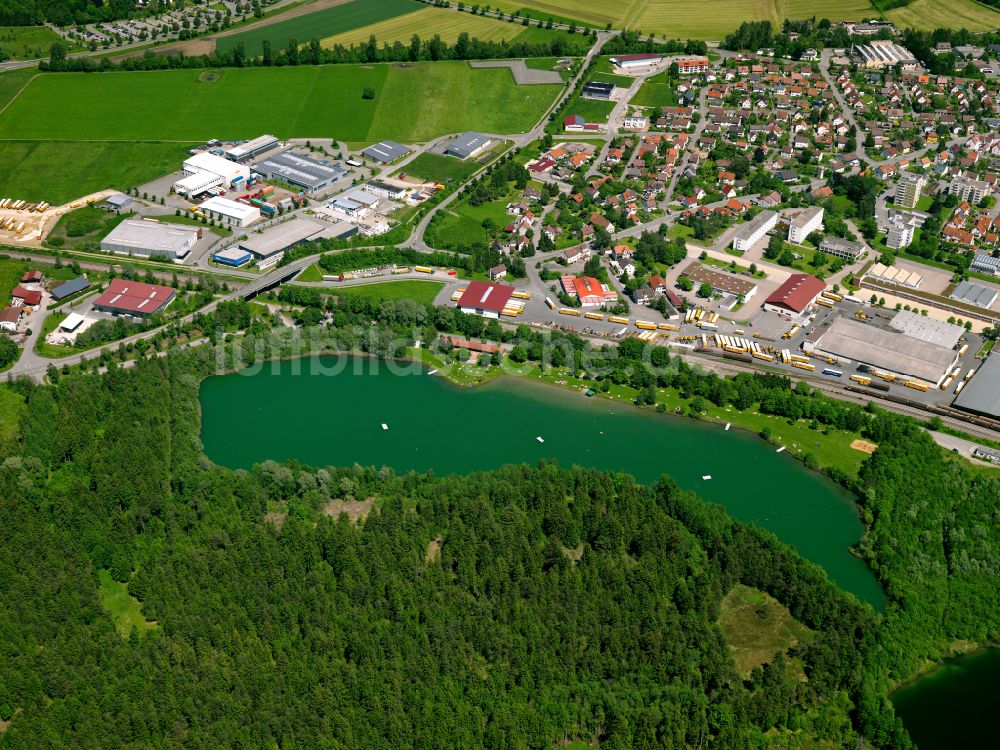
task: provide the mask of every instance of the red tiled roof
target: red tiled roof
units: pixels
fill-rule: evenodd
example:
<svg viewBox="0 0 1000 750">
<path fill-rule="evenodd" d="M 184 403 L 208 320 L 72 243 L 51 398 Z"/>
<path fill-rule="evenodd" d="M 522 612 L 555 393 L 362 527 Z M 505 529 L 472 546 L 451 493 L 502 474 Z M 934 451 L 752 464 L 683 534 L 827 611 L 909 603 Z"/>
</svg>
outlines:
<svg viewBox="0 0 1000 750">
<path fill-rule="evenodd" d="M 505 308 L 514 291 L 514 287 L 500 284 L 474 281 L 469 284 L 458 303 L 458 307 L 499 313 Z"/>
<path fill-rule="evenodd" d="M 25 304 L 33 306 L 40 304 L 42 297 L 41 292 L 36 290 L 28 290 L 18 286 L 11 292 L 11 296 L 14 298 L 22 299 Z"/>
<path fill-rule="evenodd" d="M 39 281 L 42 277 L 42 273 L 36 270 L 32 270 L 24 273 L 21 279 L 22 283 L 28 283 L 35 282 Z"/>
<path fill-rule="evenodd" d="M 97 307 L 104 307 L 130 313 L 151 314 L 162 310 L 177 292 L 173 289 L 165 286 L 121 279 L 112 279 L 106 291 L 94 300 L 93 305 Z"/>
<path fill-rule="evenodd" d="M 781 307 L 800 313 L 826 288 L 826 283 L 810 274 L 793 274 L 766 299 L 764 303 Z"/>
</svg>

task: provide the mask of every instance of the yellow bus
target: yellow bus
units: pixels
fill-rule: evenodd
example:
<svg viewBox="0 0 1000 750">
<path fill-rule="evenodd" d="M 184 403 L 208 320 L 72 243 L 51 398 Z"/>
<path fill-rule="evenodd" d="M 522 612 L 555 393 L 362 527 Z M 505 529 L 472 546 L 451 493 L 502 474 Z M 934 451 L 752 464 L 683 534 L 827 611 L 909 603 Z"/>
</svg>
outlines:
<svg viewBox="0 0 1000 750">
<path fill-rule="evenodd" d="M 792 361 L 791 364 L 794 367 L 805 370 L 810 371 L 815 371 L 815 366 L 811 364 L 796 361 Z"/>
<path fill-rule="evenodd" d="M 871 382 L 871 378 L 866 376 L 858 375 L 851 375 L 849 379 L 861 384 L 859 385 L 868 386 Z"/>
<path fill-rule="evenodd" d="M 588 319 L 595 320 L 604 320 L 604 316 L 596 313 L 589 312 L 585 313 L 584 317 Z"/>
<path fill-rule="evenodd" d="M 769 362 L 773 362 L 775 356 L 768 354 L 758 351 L 753 351 L 752 354 L 753 357 Z"/>
<path fill-rule="evenodd" d="M 427 274 L 433 273 L 433 268 L 429 267 L 421 266 L 414 266 L 414 271 L 422 273 L 429 273 Z"/>
<path fill-rule="evenodd" d="M 579 317 L 582 313 L 578 310 L 570 308 L 560 308 L 558 312 L 561 314 Z"/>
<path fill-rule="evenodd" d="M 656 324 L 651 322 L 645 321 L 636 321 L 635 324 L 636 327 L 643 330 L 656 330 Z"/>
<path fill-rule="evenodd" d="M 923 382 L 912 380 L 908 380 L 903 383 L 906 387 L 923 392 L 927 392 L 929 390 L 929 386 Z"/>
<path fill-rule="evenodd" d="M 628 325 L 631 319 L 622 317 L 614 316 L 609 316 L 608 321 L 613 323 L 620 324 Z"/>
</svg>

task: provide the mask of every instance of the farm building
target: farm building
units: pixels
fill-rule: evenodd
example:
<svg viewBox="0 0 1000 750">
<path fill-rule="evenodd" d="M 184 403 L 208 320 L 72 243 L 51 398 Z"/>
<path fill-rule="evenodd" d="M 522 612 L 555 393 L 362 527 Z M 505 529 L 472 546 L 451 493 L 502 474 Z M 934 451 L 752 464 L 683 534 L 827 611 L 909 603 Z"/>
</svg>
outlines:
<svg viewBox="0 0 1000 750">
<path fill-rule="evenodd" d="M 830 356 L 918 379 L 937 386 L 957 361 L 957 352 L 947 347 L 853 320 L 838 317 L 830 325 L 819 328 L 809 335 L 803 345 L 804 351 L 821 356 Z"/>
<path fill-rule="evenodd" d="M 826 288 L 826 283 L 811 275 L 800 273 L 794 273 L 770 295 L 766 299 L 763 305 L 764 310 L 788 316 L 798 316 L 810 308 L 818 297 Z"/>
<path fill-rule="evenodd" d="M 253 170 L 267 179 L 277 180 L 309 192 L 317 192 L 325 189 L 344 177 L 346 173 L 339 165 L 326 163 L 287 151 L 283 151 L 255 164 Z"/>
<path fill-rule="evenodd" d="M 199 210 L 209 218 L 213 218 L 231 226 L 246 227 L 259 220 L 261 216 L 260 211 L 257 207 L 233 201 L 219 197 L 213 197 L 198 205 Z"/>
<path fill-rule="evenodd" d="M 983 415 L 1000 419 L 1000 356 L 988 356 L 980 366 L 973 377 L 969 380 L 953 403 L 957 408 Z"/>
<path fill-rule="evenodd" d="M 608 83 L 596 81 L 590 81 L 584 85 L 581 94 L 582 98 L 604 100 L 610 100 L 616 87 L 613 83 Z"/>
<path fill-rule="evenodd" d="M 446 154 L 464 160 L 477 155 L 487 148 L 493 142 L 490 137 L 480 133 L 470 131 L 457 136 L 455 140 L 448 145 L 444 152 Z"/>
<path fill-rule="evenodd" d="M 278 146 L 279 141 L 274 135 L 263 135 L 249 141 L 236 145 L 225 151 L 225 155 L 229 160 L 237 162 L 243 162 L 254 158 Z"/>
<path fill-rule="evenodd" d="M 368 147 L 361 152 L 364 157 L 381 164 L 386 165 L 399 159 L 411 153 L 411 149 L 396 142 L 386 140 Z"/>
<path fill-rule="evenodd" d="M 697 284 L 709 284 L 715 294 L 726 294 L 736 297 L 742 296 L 745 302 L 752 298 L 758 290 L 757 284 L 750 280 L 728 273 L 715 270 L 695 261 L 690 264 L 681 272 L 680 276 L 686 276 Z"/>
<path fill-rule="evenodd" d="M 235 247 L 230 247 L 215 253 L 211 257 L 212 261 L 224 265 L 232 267 L 240 267 L 252 261 L 253 255 L 248 251 Z"/>
<path fill-rule="evenodd" d="M 250 168 L 245 165 L 239 164 L 222 157 L 206 152 L 201 152 L 190 157 L 183 162 L 183 170 L 186 176 L 190 176 L 200 173 L 209 173 L 221 178 L 227 186 L 240 178 L 246 181 L 250 176 Z"/>
<path fill-rule="evenodd" d="M 489 318 L 497 319 L 508 304 L 514 291 L 514 287 L 495 283 L 473 281 L 469 283 L 466 290 L 458 301 L 458 306 L 464 313 L 480 315 Z"/>
<path fill-rule="evenodd" d="M 42 299 L 42 293 L 37 290 L 32 290 L 26 289 L 18 285 L 12 290 L 11 295 L 14 304 L 19 305 L 36 306 L 40 304 Z"/>
<path fill-rule="evenodd" d="M 38 283 L 42 281 L 43 276 L 41 272 L 36 270 L 31 270 L 24 273 L 21 278 L 21 283 Z"/>
<path fill-rule="evenodd" d="M 740 252 L 748 251 L 759 241 L 777 224 L 778 214 L 771 210 L 764 210 L 757 214 L 754 218 L 737 228 L 732 237 L 732 245 L 734 249 Z"/>
<path fill-rule="evenodd" d="M 84 277 L 80 277 L 66 282 L 55 287 L 50 293 L 55 301 L 59 301 L 90 287 L 90 282 Z"/>
<path fill-rule="evenodd" d="M 573 114 L 565 117 L 563 121 L 563 126 L 566 131 L 597 131 L 601 129 L 601 125 L 597 123 L 593 123 L 587 122 L 583 116 L 577 114 Z M 556 163 L 552 162 L 553 166 Z M 537 171 L 544 171 L 542 170 L 534 170 Z"/>
<path fill-rule="evenodd" d="M 202 235 L 202 228 L 148 220 L 124 220 L 100 241 L 101 251 L 112 253 L 145 257 L 161 255 L 175 261 L 180 260 L 188 254 Z"/>
<path fill-rule="evenodd" d="M 164 286 L 116 278 L 111 280 L 107 289 L 92 302 L 93 309 L 115 315 L 123 315 L 135 317 L 145 317 L 160 312 L 166 308 L 176 295 L 176 290 Z"/>
<path fill-rule="evenodd" d="M 285 250 L 314 238 L 323 231 L 324 226 L 318 223 L 301 218 L 295 218 L 270 228 L 259 234 L 252 235 L 245 240 L 241 240 L 238 244 L 239 249 L 252 254 L 260 267 L 264 268 L 275 264 L 282 258 Z"/>
<path fill-rule="evenodd" d="M 77 313 L 71 313 L 59 324 L 59 328 L 64 331 L 71 332 L 77 329 L 86 319 L 81 315 Z"/>
<path fill-rule="evenodd" d="M 980 285 L 971 283 L 966 281 L 961 281 L 949 295 L 951 299 L 978 307 L 985 308 L 991 308 L 997 300 L 998 296 L 997 290 Z"/>
<path fill-rule="evenodd" d="M 610 63 L 624 71 L 644 68 L 648 66 L 657 64 L 662 58 L 660 54 L 646 53 L 621 55 L 610 58 Z"/>
<path fill-rule="evenodd" d="M 133 201 L 132 197 L 121 193 L 109 196 L 105 201 L 103 209 L 119 214 L 132 212 Z"/>
<path fill-rule="evenodd" d="M 0 330 L 10 333 L 15 332 L 24 310 L 20 307 L 8 306 L 0 311 Z"/>
</svg>

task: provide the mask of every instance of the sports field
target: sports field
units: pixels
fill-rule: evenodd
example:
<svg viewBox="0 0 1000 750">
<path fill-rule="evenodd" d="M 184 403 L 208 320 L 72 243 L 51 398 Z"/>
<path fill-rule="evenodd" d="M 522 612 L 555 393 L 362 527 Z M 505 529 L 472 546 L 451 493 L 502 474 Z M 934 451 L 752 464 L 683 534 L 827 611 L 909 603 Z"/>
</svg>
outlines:
<svg viewBox="0 0 1000 750">
<path fill-rule="evenodd" d="M 301 45 L 316 39 L 321 39 L 363 27 L 426 8 L 427 6 L 414 0 L 352 0 L 350 2 L 263 26 L 242 33 L 219 37 L 216 44 L 216 51 L 226 52 L 242 41 L 249 55 L 261 54 L 264 40 L 270 40 L 274 49 L 287 47 L 289 41 L 294 39 Z"/>
<path fill-rule="evenodd" d="M 125 141 L 137 140 L 190 142 L 210 138 L 250 138 L 266 132 L 282 137 L 332 137 L 349 142 L 370 142 L 388 138 L 408 142 L 424 141 L 442 134 L 470 130 L 504 133 L 527 132 L 543 114 L 560 90 L 558 85 L 516 86 L 508 69 L 473 69 L 463 62 L 237 69 L 224 69 L 213 83 L 199 82 L 200 72 L 191 70 L 89 74 L 46 74 L 36 77 L 0 117 L 0 140 Z M 366 86 L 376 91 L 375 100 L 361 99 Z"/>
<path fill-rule="evenodd" d="M 1000 12 L 970 0 L 914 0 L 911 4 L 885 12 L 885 16 L 900 28 L 911 27 L 928 30 L 941 27 L 954 28 L 965 28 L 971 31 L 995 30 L 1000 27 Z"/>
<path fill-rule="evenodd" d="M 522 25 L 462 12 L 424 6 L 421 10 L 331 36 L 322 40 L 323 47 L 332 47 L 338 44 L 345 46 L 366 42 L 373 34 L 380 46 L 384 42 L 393 43 L 397 41 L 407 43 L 415 33 L 423 39 L 430 39 L 437 33 L 447 44 L 456 41 L 461 33 L 467 33 L 470 38 L 477 38 L 484 41 L 512 40 L 526 30 Z"/>
</svg>

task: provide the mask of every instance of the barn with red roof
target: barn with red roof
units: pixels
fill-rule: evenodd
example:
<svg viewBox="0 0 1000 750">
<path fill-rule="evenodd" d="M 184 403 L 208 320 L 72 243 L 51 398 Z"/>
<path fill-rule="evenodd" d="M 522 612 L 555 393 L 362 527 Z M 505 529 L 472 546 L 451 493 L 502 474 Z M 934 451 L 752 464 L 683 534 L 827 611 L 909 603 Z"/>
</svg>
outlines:
<svg viewBox="0 0 1000 750">
<path fill-rule="evenodd" d="M 507 308 L 515 289 L 511 286 L 495 283 L 472 281 L 458 300 L 458 306 L 463 312 L 496 319 Z"/>
</svg>

